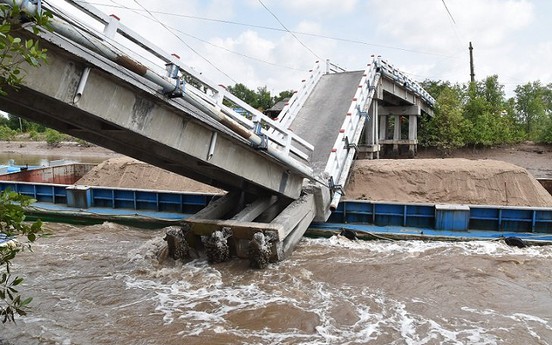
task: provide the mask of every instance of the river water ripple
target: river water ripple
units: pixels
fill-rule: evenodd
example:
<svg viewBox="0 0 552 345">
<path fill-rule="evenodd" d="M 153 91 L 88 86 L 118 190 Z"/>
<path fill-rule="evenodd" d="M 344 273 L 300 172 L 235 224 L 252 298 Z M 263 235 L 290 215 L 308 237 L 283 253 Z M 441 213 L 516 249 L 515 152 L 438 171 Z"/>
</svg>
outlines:
<svg viewBox="0 0 552 345">
<path fill-rule="evenodd" d="M 17 324 L 0 325 L 0 340 L 8 344 L 312 344 L 548 344 L 552 342 L 552 247 L 511 248 L 500 242 L 461 242 L 457 243 L 412 241 L 396 242 L 351 242 L 342 238 L 304 239 L 290 259 L 263 270 L 250 270 L 246 261 L 236 259 L 228 263 L 209 266 L 203 259 L 188 263 L 158 262 L 157 253 L 164 244 L 162 230 L 142 230 L 110 223 L 82 227 L 49 223 L 45 227 L 52 235 L 38 240 L 31 253 L 20 253 L 13 266 L 14 270 L 27 277 L 21 291 L 34 298 L 29 316 L 18 319 Z"/>
</svg>

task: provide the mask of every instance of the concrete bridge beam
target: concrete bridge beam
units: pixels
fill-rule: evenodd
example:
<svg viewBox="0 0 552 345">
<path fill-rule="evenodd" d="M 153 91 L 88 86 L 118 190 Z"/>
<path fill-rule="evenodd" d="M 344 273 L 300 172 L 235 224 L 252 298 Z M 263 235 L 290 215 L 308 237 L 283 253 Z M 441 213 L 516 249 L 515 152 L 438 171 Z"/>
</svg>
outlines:
<svg viewBox="0 0 552 345">
<path fill-rule="evenodd" d="M 80 51 L 78 56 L 72 51 L 68 53 L 55 45 L 42 43 L 48 50 L 48 63 L 38 69 L 28 68 L 24 84 L 19 92 L 11 90 L 8 96 L 1 97 L 0 109 L 36 121 L 83 139 L 202 182 L 229 190 L 244 190 L 249 193 L 262 194 L 267 191 L 294 199 L 298 198 L 303 184 L 303 178 L 263 152 L 257 151 L 209 118 L 196 108 L 182 101 L 170 100 L 158 93 L 150 84 L 136 76 L 129 77 L 129 73 L 90 54 L 85 54 L 77 47 L 67 47 L 67 49 Z M 80 98 L 75 104 L 75 97 L 84 69 L 93 65 Z M 217 139 L 213 146 L 212 139 L 214 131 L 218 132 Z"/>
</svg>

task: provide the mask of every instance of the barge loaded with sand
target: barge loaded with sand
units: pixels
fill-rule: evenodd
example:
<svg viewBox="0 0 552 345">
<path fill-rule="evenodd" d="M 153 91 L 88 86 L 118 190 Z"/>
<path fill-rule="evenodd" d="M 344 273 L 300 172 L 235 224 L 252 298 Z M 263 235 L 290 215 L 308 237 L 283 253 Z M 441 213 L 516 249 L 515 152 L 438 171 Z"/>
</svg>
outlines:
<svg viewBox="0 0 552 345">
<path fill-rule="evenodd" d="M 353 166 L 349 184 L 345 188 L 345 196 L 327 221 L 310 223 L 306 236 L 330 236 L 345 231 L 361 239 L 391 239 L 456 240 L 519 238 L 528 243 L 552 244 L 552 197 L 539 182 L 524 169 L 502 161 L 454 159 L 426 159 L 422 160 L 357 160 Z M 87 224 L 108 221 L 143 227 L 180 226 L 184 220 L 220 199 L 226 192 L 136 160 L 123 157 L 110 159 L 94 167 L 85 169 L 66 166 L 55 170 L 65 174 L 63 179 L 72 183 L 62 184 L 18 181 L 26 172 L 1 175 L 0 190 L 10 189 L 38 200 L 28 210 L 30 216 L 44 220 Z M 46 177 L 51 169 L 43 167 Z M 39 168 L 32 175 L 40 176 Z"/>
</svg>

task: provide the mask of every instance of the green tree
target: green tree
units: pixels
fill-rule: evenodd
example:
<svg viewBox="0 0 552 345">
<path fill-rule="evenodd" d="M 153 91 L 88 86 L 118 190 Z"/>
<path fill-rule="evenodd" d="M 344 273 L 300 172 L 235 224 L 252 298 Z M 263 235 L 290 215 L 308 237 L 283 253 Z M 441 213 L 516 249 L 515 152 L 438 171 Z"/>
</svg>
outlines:
<svg viewBox="0 0 552 345">
<path fill-rule="evenodd" d="M 273 105 L 287 98 L 291 98 L 293 96 L 294 92 L 295 91 L 289 90 L 284 90 L 286 91 L 281 91 L 278 95 L 273 97 Z"/>
<path fill-rule="evenodd" d="M 545 111 L 545 118 L 542 129 L 539 134 L 539 141 L 545 143 L 552 144 L 552 82 L 545 87 L 543 91 L 544 95 L 543 98 Z"/>
<path fill-rule="evenodd" d="M 508 118 L 508 104 L 505 99 L 504 87 L 498 81 L 498 76 L 494 75 L 486 78 L 485 80 L 471 83 L 467 88 L 464 109 L 464 116 L 469 122 L 468 126 L 469 130 L 465 138 L 467 143 L 477 146 L 489 146 L 498 144 L 514 142 L 517 139 L 515 133 L 518 133 L 515 122 Z"/>
<path fill-rule="evenodd" d="M 274 105 L 275 101 L 267 87 L 268 86 L 258 87 L 256 91 L 250 89 L 243 84 L 239 83 L 228 87 L 228 91 L 234 95 L 254 108 L 262 112 L 267 109 L 268 109 Z"/>
<path fill-rule="evenodd" d="M 274 101 L 266 85 L 262 87 L 258 87 L 257 89 L 255 102 L 251 105 L 257 109 L 258 110 L 262 112 L 272 107 L 274 103 Z"/>
<path fill-rule="evenodd" d="M 426 91 L 436 99 L 437 99 L 442 92 L 446 89 L 452 87 L 452 86 L 449 81 L 433 80 L 432 80 L 427 79 L 420 83 L 420 84 Z M 457 87 L 459 88 L 461 86 L 456 85 L 453 87 Z"/>
<path fill-rule="evenodd" d="M 42 222 L 38 221 L 31 224 L 25 222 L 25 216 L 23 208 L 31 204 L 34 200 L 14 192 L 8 191 L 2 191 L 0 194 L 0 234 L 9 238 L 18 235 L 18 244 L 9 244 L 0 246 L 0 317 L 3 323 L 14 320 L 16 314 L 22 316 L 26 315 L 26 310 L 32 298 L 23 298 L 19 293 L 17 286 L 23 282 L 23 278 L 18 276 L 14 276 L 10 268 L 11 262 L 19 252 L 26 248 L 30 248 L 30 244 L 36 240 L 37 236 L 41 231 Z M 24 244 L 21 240 L 21 236 L 25 237 L 28 242 Z"/>
<path fill-rule="evenodd" d="M 46 127 L 40 124 L 24 119 L 14 115 L 8 114 L 8 125 L 11 129 L 25 133 L 28 132 L 33 131 L 41 133 L 45 131 Z"/>
<path fill-rule="evenodd" d="M 424 138 L 423 139 L 423 145 L 435 147 L 445 155 L 448 155 L 453 150 L 464 146 L 464 135 L 467 125 L 462 113 L 462 100 L 460 88 L 454 88 L 449 85 L 445 85 L 439 90 L 440 94 L 437 97 L 437 102 L 434 111 L 434 117 L 423 120 L 422 125 Z"/>
<path fill-rule="evenodd" d="M 16 89 L 21 83 L 25 75 L 25 62 L 28 66 L 37 67 L 46 60 L 46 49 L 40 48 L 38 40 L 30 38 L 23 38 L 19 36 L 26 30 L 19 22 L 23 18 L 31 22 L 30 28 L 38 35 L 39 26 L 47 27 L 51 14 L 46 12 L 39 15 L 23 13 L 19 7 L 14 5 L 0 4 L 0 94 L 7 95 L 6 87 L 8 86 Z"/>
<path fill-rule="evenodd" d="M 505 97 L 504 86 L 499 83 L 498 79 L 498 75 L 493 75 L 486 78 L 482 83 L 481 92 L 488 105 L 488 109 L 491 114 L 500 114 L 504 109 L 505 101 Z"/>
<path fill-rule="evenodd" d="M 525 84 L 517 86 L 514 91 L 516 96 L 516 103 L 515 107 L 517 112 L 518 119 L 525 125 L 525 129 L 529 139 L 534 140 L 538 139 L 540 130 L 546 125 L 547 119 L 547 95 L 549 91 L 549 88 L 543 87 L 539 81 L 529 82 Z"/>
<path fill-rule="evenodd" d="M 545 122 L 544 125 L 543 129 L 540 134 L 539 139 L 539 141 L 543 143 L 552 144 L 552 117 L 548 117 Z"/>
<path fill-rule="evenodd" d="M 49 147 L 58 147 L 60 146 L 62 142 L 66 137 L 65 135 L 53 129 L 48 128 L 45 132 L 46 141 Z"/>
<path fill-rule="evenodd" d="M 522 124 L 518 120 L 516 113 L 515 104 L 516 106 L 516 101 L 513 97 L 504 102 L 504 109 L 501 114 L 500 121 L 500 136 L 499 141 L 508 144 L 518 143 L 524 141 L 527 137 L 524 129 Z"/>
<path fill-rule="evenodd" d="M 7 126 L 3 125 L 0 125 L 0 140 L 7 141 L 13 140 L 15 138 L 16 132 Z"/>
<path fill-rule="evenodd" d="M 246 103 L 252 106 L 256 101 L 257 95 L 256 97 L 255 91 L 254 91 L 250 89 L 246 86 L 243 84 L 239 83 L 235 85 L 227 87 L 228 91 L 232 94 Z"/>
<path fill-rule="evenodd" d="M 6 245 L 0 246 L 0 317 L 3 323 L 10 321 L 15 321 L 15 315 L 24 315 L 32 298 L 22 298 L 17 288 L 23 282 L 23 278 L 14 276 L 10 268 L 10 264 L 17 254 L 36 240 L 37 233 L 41 232 L 41 221 L 29 225 L 25 220 L 24 207 L 29 205 L 34 200 L 11 191 L 2 191 L 0 195 L 0 234 L 10 237 L 18 235 L 19 245 Z M 46 50 L 39 47 L 38 39 L 26 38 L 25 29 L 20 23 L 24 20 L 27 24 L 25 28 L 29 28 L 37 35 L 39 26 L 47 27 L 50 13 L 35 14 L 23 13 L 17 5 L 9 6 L 5 4 L 0 4 L 0 95 L 6 95 L 9 89 L 16 90 L 23 80 L 26 67 L 38 67 L 46 58 Z M 26 237 L 28 243 L 21 243 L 21 237 Z"/>
</svg>

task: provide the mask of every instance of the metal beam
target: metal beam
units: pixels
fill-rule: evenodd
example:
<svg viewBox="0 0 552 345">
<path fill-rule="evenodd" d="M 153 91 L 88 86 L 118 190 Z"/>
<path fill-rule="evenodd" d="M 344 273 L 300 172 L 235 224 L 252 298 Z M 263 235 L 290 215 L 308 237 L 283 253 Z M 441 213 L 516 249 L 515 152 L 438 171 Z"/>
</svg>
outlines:
<svg viewBox="0 0 552 345">
<path fill-rule="evenodd" d="M 421 114 L 421 110 L 420 106 L 416 105 L 413 105 L 409 106 L 379 106 L 378 110 L 378 114 L 381 116 L 386 115 L 397 115 L 406 116 L 413 115 L 420 116 Z"/>
</svg>

